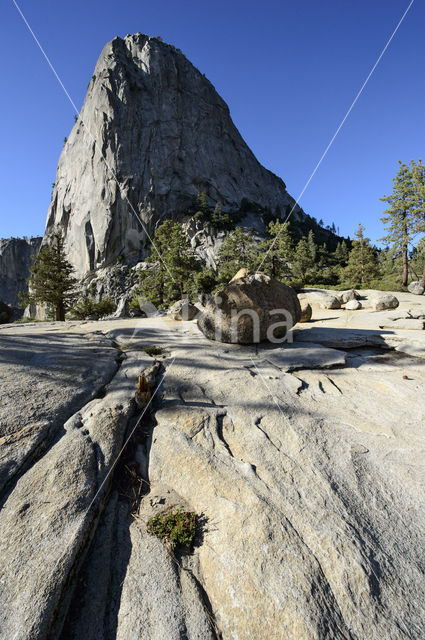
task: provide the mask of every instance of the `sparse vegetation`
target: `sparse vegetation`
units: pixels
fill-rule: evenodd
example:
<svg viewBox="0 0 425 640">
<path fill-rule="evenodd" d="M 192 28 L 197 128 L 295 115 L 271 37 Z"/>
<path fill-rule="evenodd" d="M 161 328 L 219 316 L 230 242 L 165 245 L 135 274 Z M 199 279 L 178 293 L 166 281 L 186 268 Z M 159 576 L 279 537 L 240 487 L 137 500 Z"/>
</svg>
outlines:
<svg viewBox="0 0 425 640">
<path fill-rule="evenodd" d="M 105 298 L 98 302 L 96 302 L 93 298 L 86 296 L 78 301 L 70 310 L 72 316 L 78 319 L 85 319 L 91 316 L 103 317 L 112 314 L 116 309 L 116 303 L 110 298 Z"/>
<path fill-rule="evenodd" d="M 196 533 L 196 515 L 194 512 L 184 511 L 182 507 L 175 509 L 171 509 L 152 518 L 148 521 L 147 528 L 149 533 L 159 538 L 165 542 L 170 551 L 174 551 L 176 548 L 191 547 Z"/>
<path fill-rule="evenodd" d="M 145 353 L 153 357 L 154 356 L 163 354 L 163 348 L 161 347 L 155 346 L 151 346 L 144 349 Z"/>
</svg>

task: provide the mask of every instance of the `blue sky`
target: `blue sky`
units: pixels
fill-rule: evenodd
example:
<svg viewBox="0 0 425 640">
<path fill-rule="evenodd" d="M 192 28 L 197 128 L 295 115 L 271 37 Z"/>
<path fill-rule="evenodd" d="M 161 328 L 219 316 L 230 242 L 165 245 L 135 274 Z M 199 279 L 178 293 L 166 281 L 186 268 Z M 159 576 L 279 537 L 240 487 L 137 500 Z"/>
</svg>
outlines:
<svg viewBox="0 0 425 640">
<path fill-rule="evenodd" d="M 217 0 L 213 3 L 192 0 L 130 1 L 90 0 L 67 3 L 48 0 L 16 0 L 76 104 L 81 107 L 97 59 L 105 43 L 116 35 L 139 32 L 160 36 L 180 49 L 209 78 L 229 106 L 234 122 L 261 163 L 283 178 L 291 195 L 297 197 L 407 6 L 410 0 L 291 0 L 254 2 L 250 0 Z M 365 225 L 368 235 L 375 241 L 384 233 L 379 219 L 385 207 L 378 197 L 390 192 L 398 160 L 407 161 L 424 156 L 425 119 L 424 56 L 425 3 L 416 1 L 300 202 L 305 211 L 328 224 L 335 223 L 343 234 L 352 236 L 359 221 Z M 0 31 L 3 48 L 1 117 L 0 124 L 2 170 L 1 174 L 0 237 L 42 234 L 63 139 L 73 126 L 73 109 L 26 28 L 11 0 L 3 0 Z"/>
</svg>

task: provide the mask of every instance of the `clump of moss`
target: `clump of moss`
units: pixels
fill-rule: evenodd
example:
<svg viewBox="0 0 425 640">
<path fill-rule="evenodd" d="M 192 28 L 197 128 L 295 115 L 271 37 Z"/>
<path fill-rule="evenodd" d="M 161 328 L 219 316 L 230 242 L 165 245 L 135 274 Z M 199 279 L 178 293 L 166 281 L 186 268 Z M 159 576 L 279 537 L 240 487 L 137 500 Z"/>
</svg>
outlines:
<svg viewBox="0 0 425 640">
<path fill-rule="evenodd" d="M 163 349 L 162 347 L 152 346 L 144 349 L 145 353 L 146 353 L 151 356 L 160 355 L 163 353 Z"/>
<path fill-rule="evenodd" d="M 189 547 L 192 545 L 196 531 L 196 514 L 193 512 L 185 511 L 180 507 L 177 509 L 171 509 L 151 518 L 148 522 L 147 527 L 149 533 L 163 540 L 171 552 L 180 547 Z"/>
</svg>

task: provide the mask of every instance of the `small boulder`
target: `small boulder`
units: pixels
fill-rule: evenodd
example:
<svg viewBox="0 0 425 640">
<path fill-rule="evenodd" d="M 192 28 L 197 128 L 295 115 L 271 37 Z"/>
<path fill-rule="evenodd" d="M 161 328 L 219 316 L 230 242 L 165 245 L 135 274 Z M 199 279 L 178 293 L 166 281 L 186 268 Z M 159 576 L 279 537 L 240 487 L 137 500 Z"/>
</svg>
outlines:
<svg viewBox="0 0 425 640">
<path fill-rule="evenodd" d="M 300 300 L 301 313 L 301 317 L 299 321 L 301 323 L 305 323 L 310 321 L 312 317 L 312 308 L 310 304 L 306 299 L 305 299 Z"/>
<path fill-rule="evenodd" d="M 352 289 L 340 292 L 338 296 L 342 304 L 345 304 L 351 301 L 360 299 L 360 295 L 356 290 Z"/>
<path fill-rule="evenodd" d="M 3 324 L 11 322 L 14 315 L 14 312 L 12 308 L 7 305 L 7 304 L 0 300 L 0 324 Z"/>
<path fill-rule="evenodd" d="M 341 307 L 341 303 L 339 299 L 334 295 L 329 294 L 325 294 L 320 297 L 318 303 L 321 309 L 340 309 Z"/>
<path fill-rule="evenodd" d="M 198 308 L 191 303 L 186 299 L 182 300 L 179 300 L 170 307 L 168 311 L 168 315 L 173 319 L 178 321 L 185 320 L 193 320 L 199 312 Z"/>
<path fill-rule="evenodd" d="M 399 301 L 394 295 L 390 294 L 385 294 L 374 297 L 371 301 L 371 305 L 374 311 L 379 311 L 398 308 L 399 304 Z"/>
<path fill-rule="evenodd" d="M 351 299 L 346 303 L 345 308 L 347 310 L 358 310 L 362 308 L 362 305 L 359 300 L 355 299 Z"/>
<path fill-rule="evenodd" d="M 214 296 L 203 296 L 202 301 L 204 306 L 198 319 L 198 326 L 207 338 L 228 343 L 251 344 L 262 342 L 268 340 L 272 342 L 284 339 L 287 333 L 301 319 L 301 308 L 296 292 L 290 287 L 262 273 L 245 271 L 242 275 L 240 271 L 233 280 Z"/>
<path fill-rule="evenodd" d="M 313 309 L 314 307 L 322 309 L 341 309 L 341 302 L 337 295 L 332 294 L 325 290 L 313 290 L 300 294 L 300 299 L 309 302 Z"/>
<path fill-rule="evenodd" d="M 421 284 L 421 280 L 411 282 L 408 286 L 408 291 L 413 294 L 418 295 L 423 295 L 425 290 L 423 286 Z"/>
</svg>

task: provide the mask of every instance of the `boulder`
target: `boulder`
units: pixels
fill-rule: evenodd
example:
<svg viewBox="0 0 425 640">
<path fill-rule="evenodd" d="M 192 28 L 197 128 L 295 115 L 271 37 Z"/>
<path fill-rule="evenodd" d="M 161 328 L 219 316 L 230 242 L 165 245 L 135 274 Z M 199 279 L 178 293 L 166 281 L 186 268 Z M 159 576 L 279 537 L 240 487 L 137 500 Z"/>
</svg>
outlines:
<svg viewBox="0 0 425 640">
<path fill-rule="evenodd" d="M 423 286 L 422 285 L 420 280 L 419 280 L 411 282 L 408 286 L 408 291 L 413 294 L 418 295 L 423 295 L 425 290 Z"/>
<path fill-rule="evenodd" d="M 393 295 L 388 293 L 388 294 L 379 295 L 371 299 L 371 305 L 374 311 L 379 311 L 398 308 L 399 304 L 399 300 Z"/>
<path fill-rule="evenodd" d="M 312 308 L 308 301 L 304 299 L 300 301 L 301 313 L 301 317 L 299 321 L 300 323 L 304 323 L 310 321 L 312 317 Z"/>
<path fill-rule="evenodd" d="M 185 320 L 189 321 L 194 319 L 199 312 L 198 308 L 191 303 L 186 299 L 176 301 L 168 310 L 168 315 L 173 319 L 178 321 Z"/>
<path fill-rule="evenodd" d="M 345 308 L 347 310 L 358 310 L 362 308 L 362 305 L 359 300 L 355 299 L 351 299 L 346 303 Z"/>
<path fill-rule="evenodd" d="M 9 323 L 12 319 L 14 315 L 14 312 L 12 308 L 7 305 L 7 304 L 0 300 L 0 324 L 2 324 Z"/>
<path fill-rule="evenodd" d="M 360 299 L 360 295 L 356 290 L 352 289 L 344 291 L 343 291 L 339 293 L 337 297 L 339 298 L 341 303 L 344 304 L 350 301 Z"/>
<path fill-rule="evenodd" d="M 262 273 L 254 272 L 249 272 L 236 279 L 234 279 L 214 296 L 204 296 L 202 300 L 204 307 L 198 319 L 198 326 L 208 339 L 229 343 L 250 344 L 262 342 L 268 340 L 272 342 L 284 339 L 288 331 L 301 319 L 301 308 L 296 292 L 290 287 Z"/>
<path fill-rule="evenodd" d="M 308 290 L 308 292 L 303 293 L 299 296 L 301 300 L 306 300 L 314 309 L 314 307 L 322 309 L 337 309 L 341 308 L 341 301 L 337 295 L 329 292 L 325 290 Z"/>
<path fill-rule="evenodd" d="M 315 301 L 316 305 L 323 309 L 341 309 L 341 303 L 338 297 L 334 295 L 325 293 L 320 295 L 319 295 Z"/>
</svg>

